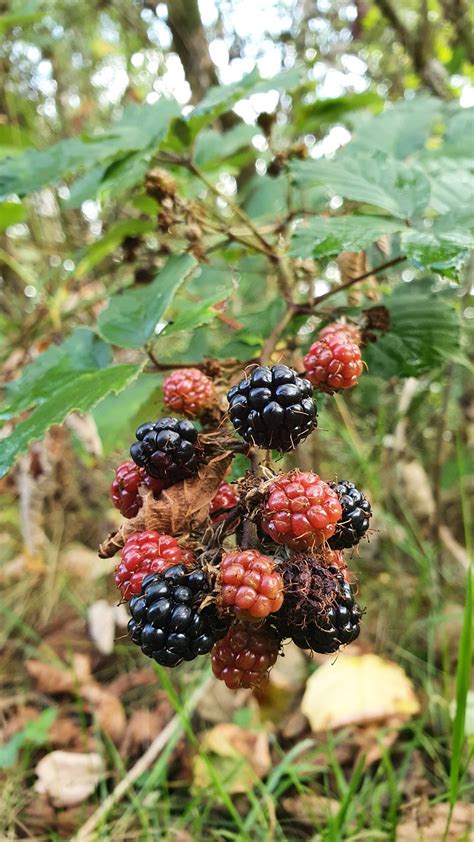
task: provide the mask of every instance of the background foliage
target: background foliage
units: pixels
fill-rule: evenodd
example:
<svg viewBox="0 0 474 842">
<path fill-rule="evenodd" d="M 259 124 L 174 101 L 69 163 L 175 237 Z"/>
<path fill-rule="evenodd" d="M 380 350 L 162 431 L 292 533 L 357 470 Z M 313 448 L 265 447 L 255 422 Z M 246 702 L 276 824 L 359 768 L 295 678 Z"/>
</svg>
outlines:
<svg viewBox="0 0 474 842">
<path fill-rule="evenodd" d="M 98 598 L 113 604 L 114 593 L 93 551 L 115 520 L 106 495 L 112 467 L 125 456 L 136 423 L 161 413 L 161 379 L 169 367 L 215 358 L 242 366 L 258 358 L 289 361 L 297 367 L 320 326 L 342 315 L 365 324 L 372 340 L 363 350 L 367 370 L 354 394 L 319 401 L 320 431 L 286 463 L 358 480 L 376 503 L 376 531 L 357 563 L 367 615 L 362 646 L 397 661 L 413 679 L 422 708 L 369 763 L 359 759 L 382 741 L 387 721 L 360 743 L 360 728 L 308 739 L 304 726 L 288 737 L 286 720 L 299 709 L 300 691 L 288 685 L 221 718 L 270 740 L 271 764 L 262 774 L 245 773 L 249 802 L 232 801 L 232 785 L 222 788 L 219 751 L 199 747 L 200 733 L 217 716 L 201 710 L 192 725 L 179 706 L 201 674 L 166 678 L 158 725 L 156 687 L 149 683 L 142 700 L 129 686 L 121 702 L 130 723 L 147 709 L 158 732 L 176 705 L 180 715 L 171 768 L 161 761 L 137 784 L 136 797 L 151 796 L 137 807 L 135 791 L 107 814 L 105 835 L 165 838 L 181 829 L 202 838 L 257 838 L 402 839 L 415 796 L 436 820 L 454 815 L 469 785 L 469 748 L 465 739 L 472 596 L 461 628 L 471 521 L 467 503 L 472 484 L 472 369 L 468 354 L 474 311 L 470 297 L 473 235 L 474 139 L 472 21 L 464 2 L 386 2 L 193 2 L 35 2 L 2 4 L 0 20 L 0 224 L 2 404 L 2 592 L 5 710 L 3 761 L 7 794 L 1 819 L 8 839 L 38 825 L 45 839 L 74 832 L 85 820 L 98 796 L 92 794 L 80 813 L 43 804 L 43 817 L 32 810 L 32 766 L 53 742 L 54 716 L 68 717 L 51 681 L 42 687 L 29 668 L 11 671 L 18 658 L 65 667 L 86 652 L 95 677 L 65 691 L 82 726 L 116 783 L 144 747 L 124 729 L 112 735 L 89 709 L 92 679 L 103 688 L 137 666 L 125 640 L 116 641 L 114 657 L 91 644 L 85 622 Z M 282 806 L 282 798 L 309 796 L 327 800 L 306 824 L 307 806 Z M 183 747 L 208 770 L 202 778 L 186 766 Z M 67 632 L 61 643 L 54 636 L 55 623 L 65 621 Z M 82 587 L 76 572 L 89 564 Z"/>
</svg>

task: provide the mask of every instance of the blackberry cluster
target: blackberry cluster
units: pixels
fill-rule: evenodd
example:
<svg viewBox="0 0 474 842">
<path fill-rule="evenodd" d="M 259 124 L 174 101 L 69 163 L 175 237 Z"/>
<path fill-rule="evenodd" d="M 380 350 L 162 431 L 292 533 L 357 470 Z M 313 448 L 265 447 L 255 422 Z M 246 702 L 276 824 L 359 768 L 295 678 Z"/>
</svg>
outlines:
<svg viewBox="0 0 474 842">
<path fill-rule="evenodd" d="M 196 475 L 199 464 L 199 452 L 197 446 L 198 431 L 192 422 L 171 417 L 164 417 L 155 422 L 147 422 L 138 427 L 136 434 L 137 441 L 133 443 L 130 449 L 130 454 L 134 462 L 140 467 L 144 468 L 150 476 L 163 481 L 167 486 Z"/>
<path fill-rule="evenodd" d="M 129 604 L 132 617 L 128 625 L 128 631 L 132 641 L 142 649 L 143 653 L 163 666 L 174 667 L 185 661 L 190 661 L 198 656 L 210 652 L 215 642 L 226 634 L 230 622 L 219 619 L 214 606 L 202 607 L 202 604 L 210 589 L 204 571 L 197 569 L 190 571 L 182 563 L 171 567 L 162 574 L 150 574 L 144 578 L 140 594 L 132 598 Z"/>
<path fill-rule="evenodd" d="M 256 446 L 285 452 L 293 449 L 309 435 L 317 426 L 317 413 L 315 404 L 312 398 L 312 387 L 310 382 L 285 365 L 276 365 L 270 368 L 262 366 L 255 368 L 251 374 L 242 380 L 228 392 L 229 414 L 233 426 L 246 442 Z"/>
<path fill-rule="evenodd" d="M 342 480 L 338 482 L 329 483 L 330 487 L 336 492 L 342 509 L 342 515 L 336 527 L 335 533 L 328 541 L 330 548 L 339 550 L 351 547 L 359 543 L 366 533 L 369 527 L 369 519 L 373 516 L 370 503 L 363 493 L 357 489 L 353 483 Z"/>
<path fill-rule="evenodd" d="M 164 380 L 164 402 L 168 410 L 188 417 L 182 420 L 173 416 L 140 425 L 130 451 L 133 461 L 119 464 L 111 490 L 112 502 L 130 522 L 101 546 L 100 555 L 109 557 L 122 547 L 121 559 L 115 569 L 115 583 L 132 614 L 128 627 L 131 640 L 159 664 L 170 668 L 210 652 L 213 674 L 231 689 L 261 687 L 287 639 L 302 648 L 329 654 L 358 638 L 362 611 L 356 602 L 343 549 L 355 546 L 367 532 L 372 511 L 368 499 L 349 481 L 327 483 L 315 472 L 296 469 L 271 473 L 267 457 L 263 469 L 255 470 L 256 447 L 287 453 L 303 441 L 317 426 L 317 410 L 312 395 L 313 385 L 327 393 L 354 386 L 362 371 L 358 327 L 341 321 L 326 325 L 305 359 L 308 380 L 286 365 L 258 366 L 227 393 L 230 422 L 247 445 L 236 437 L 221 415 L 219 388 L 225 366 L 205 365 L 216 382 L 196 368 L 173 371 Z M 231 473 L 232 485 L 224 480 L 234 453 L 248 453 L 253 469 L 236 480 L 235 463 Z M 188 418 L 200 417 L 201 435 Z"/>
</svg>

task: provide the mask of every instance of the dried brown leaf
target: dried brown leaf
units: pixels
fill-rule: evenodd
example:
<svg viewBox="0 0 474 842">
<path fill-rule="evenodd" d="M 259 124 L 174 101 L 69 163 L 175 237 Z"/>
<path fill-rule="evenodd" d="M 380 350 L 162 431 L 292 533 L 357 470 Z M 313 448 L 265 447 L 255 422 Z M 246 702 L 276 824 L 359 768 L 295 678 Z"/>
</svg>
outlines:
<svg viewBox="0 0 474 842">
<path fill-rule="evenodd" d="M 125 673 L 119 676 L 107 685 L 107 691 L 112 694 L 120 697 L 130 690 L 143 685 L 155 685 L 157 681 L 156 675 L 151 668 L 145 667 L 144 668 Z"/>
<path fill-rule="evenodd" d="M 340 270 L 342 283 L 346 283 L 366 274 L 369 270 L 367 255 L 365 251 L 356 252 L 350 251 L 345 251 L 338 256 L 337 261 Z M 377 301 L 378 293 L 378 286 L 376 276 L 372 274 L 366 277 L 363 282 L 363 287 L 365 296 Z M 354 289 L 349 292 L 349 302 L 354 305 L 360 305 L 363 296 L 360 288 Z"/>
<path fill-rule="evenodd" d="M 461 840 L 468 840 L 473 829 L 474 819 L 474 805 L 460 802 L 454 805 L 449 830 L 445 837 L 444 833 L 450 809 L 448 803 L 438 803 L 432 806 L 422 801 L 414 811 L 414 815 L 409 819 L 400 823 L 397 827 L 396 842 L 439 842 L 443 840 L 447 842 L 461 842 Z"/>
<path fill-rule="evenodd" d="M 86 655 L 75 654 L 72 669 L 68 669 L 48 664 L 38 660 L 30 659 L 25 662 L 26 669 L 32 678 L 36 681 L 37 687 L 41 692 L 51 695 L 75 692 L 76 689 L 86 682 L 91 680 L 90 660 Z"/>
<path fill-rule="evenodd" d="M 138 753 L 143 753 L 153 740 L 162 730 L 173 714 L 172 708 L 169 702 L 164 701 L 154 709 L 144 709 L 142 708 L 134 710 L 127 724 L 126 730 L 120 748 L 123 757 L 127 757 L 132 756 Z"/>
<path fill-rule="evenodd" d="M 326 820 L 337 815 L 341 806 L 337 800 L 318 795 L 314 793 L 309 792 L 297 796 L 284 798 L 282 802 L 284 808 L 288 813 L 299 821 L 312 826 L 315 821 Z"/>
<path fill-rule="evenodd" d="M 210 504 L 219 485 L 222 481 L 232 460 L 233 454 L 229 453 L 224 453 L 215 457 L 207 464 L 201 467 L 196 477 L 174 485 L 162 492 L 158 500 L 154 500 L 152 492 L 145 497 L 143 509 L 146 529 L 154 529 L 162 533 L 178 536 L 195 527 L 202 525 L 208 518 Z"/>
<path fill-rule="evenodd" d="M 81 694 L 83 698 L 89 702 L 91 706 L 98 724 L 101 728 L 114 742 L 118 743 L 123 736 L 126 726 L 126 716 L 122 705 L 120 701 L 116 696 L 104 689 L 98 683 L 91 683 L 81 688 Z"/>
<path fill-rule="evenodd" d="M 88 609 L 87 620 L 89 633 L 96 647 L 101 654 L 107 655 L 112 653 L 114 647 L 116 620 L 116 606 L 109 603 L 104 599 L 100 599 L 93 603 Z"/>
<path fill-rule="evenodd" d="M 105 764 L 103 759 L 98 753 L 76 753 L 61 751 L 53 751 L 41 759 L 35 769 L 38 779 L 35 785 L 35 790 L 50 797 L 55 806 L 72 806 L 81 803 L 93 793 L 98 784 L 105 774 Z"/>
<path fill-rule="evenodd" d="M 4 726 L 0 729 L 0 743 L 5 743 L 13 736 L 24 728 L 28 723 L 38 719 L 40 713 L 38 709 L 32 706 L 21 706 L 7 721 Z"/>
</svg>

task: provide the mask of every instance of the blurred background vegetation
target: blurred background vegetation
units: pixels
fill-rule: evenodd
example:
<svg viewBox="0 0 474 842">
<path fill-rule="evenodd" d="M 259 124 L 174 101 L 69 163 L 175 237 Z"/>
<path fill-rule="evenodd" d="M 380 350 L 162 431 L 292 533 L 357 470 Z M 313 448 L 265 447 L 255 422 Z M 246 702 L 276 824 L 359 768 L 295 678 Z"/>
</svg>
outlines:
<svg viewBox="0 0 474 842">
<path fill-rule="evenodd" d="M 474 391 L 468 357 L 473 338 L 472 265 L 466 232 L 473 205 L 474 87 L 472 8 L 463 0 L 238 0 L 170 0 L 166 3 L 121 0 L 0 2 L 0 172 L 5 186 L 0 207 L 0 350 L 4 399 L 4 469 L 20 457 L 1 482 L 0 537 L 0 735 L 1 839 L 187 839 L 458 840 L 469 838 L 474 702 L 469 686 L 472 605 L 470 570 Z M 214 113 L 212 92 L 194 146 L 194 159 L 210 184 L 203 206 L 225 216 L 234 199 L 266 237 L 288 228 L 295 214 L 345 214 L 378 202 L 343 191 L 358 153 L 371 162 L 402 161 L 419 172 L 411 186 L 379 166 L 389 212 L 429 182 L 429 213 L 456 214 L 458 238 L 403 241 L 411 259 L 402 263 L 403 245 L 385 235 L 350 250 L 342 235 L 330 244 L 316 227 L 291 241 L 300 297 L 321 296 L 367 269 L 394 260 L 394 267 L 323 303 L 315 316 L 297 316 L 282 329 L 275 357 L 296 360 L 321 323 L 342 314 L 354 319 L 389 302 L 393 331 L 366 350 L 367 371 L 353 394 L 319 400 L 320 430 L 285 463 L 354 480 L 374 501 L 373 534 L 352 562 L 366 614 L 354 657 L 376 654 L 367 679 L 378 714 L 348 689 L 341 656 L 331 685 L 316 682 L 321 662 L 289 648 L 265 693 L 231 693 L 212 684 L 194 696 L 208 676 L 200 662 L 169 675 L 146 664 L 125 637 L 126 611 L 118 607 L 111 574 L 116 560 L 98 560 L 96 546 L 120 521 L 107 496 L 115 465 L 125 457 L 136 424 L 161 413 L 161 373 L 141 373 L 117 396 L 104 391 L 57 427 L 65 413 L 51 407 L 83 372 L 110 366 L 112 351 L 94 332 L 106 301 L 122 288 L 145 289 L 176 244 L 201 262 L 201 271 L 173 303 L 174 325 L 191 309 L 196 320 L 156 342 L 160 362 L 192 362 L 208 356 L 246 361 L 259 355 L 286 306 L 267 260 L 232 240 L 204 242 L 214 258 L 205 262 L 199 225 L 187 214 L 169 236 L 156 231 L 156 204 L 142 184 L 152 163 L 163 98 L 175 98 L 168 119 L 183 114 L 163 154 L 179 155 L 187 145 L 192 108 L 215 86 L 234 86 Z M 79 794 L 44 781 L 37 763 L 57 750 L 96 758 L 96 770 L 71 768 Z M 171 720 L 162 752 L 100 817 L 95 812 Z M 187 201 L 201 200 L 202 179 L 168 160 L 168 167 Z M 115 342 L 102 317 L 102 336 L 120 347 L 113 358 L 123 369 L 141 362 L 137 344 Z M 33 405 L 51 413 L 23 443 L 11 436 Z M 323 189 L 334 155 L 348 146 L 339 189 Z M 405 712 L 384 697 L 387 682 L 398 688 Z M 256 66 L 264 80 L 285 73 L 275 85 L 244 81 Z M 319 707 L 334 711 L 325 727 L 316 721 Z M 303 145 L 310 161 L 297 160 Z"/>
</svg>

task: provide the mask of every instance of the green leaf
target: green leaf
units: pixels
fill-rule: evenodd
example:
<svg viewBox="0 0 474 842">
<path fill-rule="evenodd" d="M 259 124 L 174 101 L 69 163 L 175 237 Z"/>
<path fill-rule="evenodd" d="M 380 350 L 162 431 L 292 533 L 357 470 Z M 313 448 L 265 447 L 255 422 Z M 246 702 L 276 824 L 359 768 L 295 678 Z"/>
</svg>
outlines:
<svg viewBox="0 0 474 842">
<path fill-rule="evenodd" d="M 131 288 L 113 297 L 108 306 L 100 315 L 98 321 L 99 331 L 105 340 L 121 347 L 136 348 L 142 347 L 152 338 L 157 323 L 162 319 L 176 292 L 197 265 L 196 259 L 190 253 L 177 256 L 171 256 L 155 278 L 152 283 L 140 288 Z"/>
<path fill-rule="evenodd" d="M 23 368 L 21 376 L 5 385 L 6 405 L 0 413 L 0 418 L 8 419 L 54 395 L 57 389 L 67 385 L 77 374 L 95 370 L 109 366 L 112 361 L 112 352 L 110 346 L 106 344 L 92 331 L 86 328 L 78 328 L 59 346 L 51 346 L 31 363 Z"/>
<path fill-rule="evenodd" d="M 469 206 L 438 218 L 429 229 L 421 230 L 412 230 L 404 232 L 402 236 L 402 251 L 417 264 L 451 276 L 456 276 L 461 272 L 469 257 L 470 251 L 474 245 L 474 225 L 472 212 Z"/>
<path fill-rule="evenodd" d="M 288 180 L 285 175 L 275 178 L 257 175 L 246 184 L 245 199 L 243 206 L 247 214 L 253 219 L 257 219 L 261 220 L 271 218 L 273 219 L 284 216 L 287 212 L 288 194 Z"/>
<path fill-rule="evenodd" d="M 400 231 L 404 226 L 403 222 L 379 216 L 357 216 L 326 217 L 314 217 L 297 226 L 293 233 L 291 244 L 291 256 L 303 258 L 326 256 L 336 254 L 346 250 L 353 251 L 359 251 L 365 248 L 385 234 L 390 234 Z"/>
<path fill-rule="evenodd" d="M 203 325 L 208 324 L 216 318 L 218 313 L 214 306 L 227 298 L 230 293 L 230 289 L 228 295 L 222 292 L 213 295 L 196 303 L 192 303 L 187 299 L 175 300 L 176 313 L 160 335 L 160 337 L 189 330 L 192 330 Z"/>
<path fill-rule="evenodd" d="M 23 221 L 26 216 L 25 208 L 19 203 L 8 202 L 0 203 L 0 231 L 4 231 L 9 227 Z"/>
<path fill-rule="evenodd" d="M 0 34 L 7 32 L 12 28 L 24 26 L 42 19 L 45 11 L 41 11 L 41 2 L 38 0 L 33 0 L 20 4 L 16 3 L 11 5 L 11 10 L 9 14 L 0 15 Z"/>
<path fill-rule="evenodd" d="M 254 94 L 267 92 L 272 90 L 287 91 L 296 88 L 300 81 L 300 72 L 296 67 L 289 70 L 283 71 L 269 80 L 262 80 L 257 69 L 255 69 L 239 81 L 225 86 L 221 85 L 210 88 L 199 104 L 184 118 L 178 119 L 172 128 L 172 133 L 176 135 L 181 142 L 188 145 L 203 127 L 213 122 L 222 114 L 230 110 L 237 102 Z"/>
<path fill-rule="evenodd" d="M 93 243 L 86 249 L 77 265 L 75 272 L 75 277 L 81 279 L 87 275 L 93 267 L 94 267 L 117 249 L 125 237 L 130 236 L 135 236 L 155 230 L 156 226 L 152 220 L 142 220 L 130 218 L 112 225 L 101 239 Z"/>
<path fill-rule="evenodd" d="M 86 412 L 108 394 L 119 392 L 138 375 L 141 367 L 134 365 L 119 365 L 95 371 L 83 373 L 73 377 L 69 382 L 56 389 L 45 401 L 35 408 L 27 418 L 19 423 L 8 437 L 3 439 L 0 457 L 0 477 L 5 475 L 20 454 L 27 450 L 31 442 L 40 439 L 52 425 L 61 424 L 69 413 L 76 411 Z"/>
<path fill-rule="evenodd" d="M 164 138 L 170 122 L 179 112 L 179 107 L 174 100 L 162 99 L 154 104 L 130 105 L 125 108 L 121 118 L 105 132 L 85 139 L 73 138 L 61 141 L 43 150 L 29 149 L 13 158 L 5 158 L 0 161 L 0 195 L 16 194 L 23 196 L 36 191 L 45 186 L 54 184 L 77 170 L 94 168 L 99 163 L 112 160 L 118 155 L 152 147 L 156 149 Z"/>
<path fill-rule="evenodd" d="M 430 183 L 425 174 L 420 170 L 379 154 L 353 156 L 349 150 L 332 161 L 321 160 L 293 161 L 290 166 L 297 184 L 303 188 L 311 184 L 319 184 L 325 187 L 329 195 L 336 194 L 353 201 L 366 203 L 384 209 L 394 216 L 404 219 L 409 219 L 418 215 L 427 207 L 430 193 Z"/>
<path fill-rule="evenodd" d="M 403 284 L 395 288 L 394 292 L 383 299 L 382 303 L 388 309 L 390 317 L 390 327 L 388 333 L 382 335 L 376 343 L 370 344 L 364 349 L 364 357 L 370 374 L 388 379 L 393 376 L 405 377 L 417 376 L 430 371 L 448 359 L 456 359 L 459 355 L 459 318 L 454 305 L 452 291 L 434 293 L 431 288 L 432 282 L 424 278 L 422 281 Z"/>
<path fill-rule="evenodd" d="M 223 162 L 243 148 L 248 148 L 249 153 L 256 157 L 257 151 L 251 144 L 253 137 L 260 132 L 256 127 L 241 123 L 224 133 L 213 130 L 208 130 L 201 132 L 196 141 L 195 150 L 195 161 L 198 166 L 207 170 L 215 169 L 221 166 Z"/>
<path fill-rule="evenodd" d="M 434 98 L 420 96 L 410 101 L 402 101 L 392 104 L 388 104 L 382 113 L 374 116 L 370 116 L 359 122 L 350 145 L 351 154 L 358 154 L 379 151 L 396 159 L 403 159 L 423 148 L 436 120 L 440 116 L 442 109 L 442 102 Z"/>
<path fill-rule="evenodd" d="M 307 104 L 296 104 L 294 108 L 295 114 L 294 126 L 298 132 L 309 131 L 314 132 L 315 125 L 328 125 L 339 121 L 346 115 L 355 110 L 382 106 L 383 100 L 376 92 L 367 91 L 360 93 L 352 93 L 337 97 L 320 100 Z"/>
</svg>

